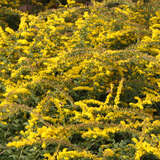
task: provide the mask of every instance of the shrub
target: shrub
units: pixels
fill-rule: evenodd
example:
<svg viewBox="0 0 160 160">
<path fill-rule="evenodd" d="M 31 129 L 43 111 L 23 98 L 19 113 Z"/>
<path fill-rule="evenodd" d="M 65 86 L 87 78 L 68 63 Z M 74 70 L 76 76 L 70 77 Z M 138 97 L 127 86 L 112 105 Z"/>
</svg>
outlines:
<svg viewBox="0 0 160 160">
<path fill-rule="evenodd" d="M 124 1 L 115 1 L 118 5 L 111 7 L 108 6 L 111 1 L 105 1 L 101 3 L 96 2 L 88 6 L 76 4 L 71 1 L 68 6 L 59 8 L 56 10 L 48 9 L 51 1 L 43 5 L 44 1 L 35 2 L 35 5 L 40 6 L 40 12 L 36 14 L 24 13 L 15 9 L 7 8 L 12 6 L 14 2 L 6 1 L 2 6 L 2 10 L 14 13 L 19 16 L 21 22 L 10 25 L 5 19 L 2 20 L 4 24 L 0 29 L 0 120 L 2 140 L 2 146 L 0 146 L 0 154 L 2 154 L 2 160 L 8 157 L 14 159 L 78 159 L 87 160 L 92 159 L 96 160 L 107 159 L 137 160 L 144 159 L 146 154 L 152 154 L 158 158 L 160 154 L 157 146 L 159 145 L 159 119 L 154 119 L 151 114 L 155 112 L 155 107 L 159 111 L 158 105 L 160 100 L 159 61 L 159 12 L 158 8 L 160 5 L 158 1 L 145 3 L 140 0 L 136 3 L 135 4 L 128 0 Z M 23 3 L 17 3 L 17 8 Z M 146 112 L 150 108 L 150 113 Z M 43 11 L 43 7 L 47 8 Z"/>
</svg>

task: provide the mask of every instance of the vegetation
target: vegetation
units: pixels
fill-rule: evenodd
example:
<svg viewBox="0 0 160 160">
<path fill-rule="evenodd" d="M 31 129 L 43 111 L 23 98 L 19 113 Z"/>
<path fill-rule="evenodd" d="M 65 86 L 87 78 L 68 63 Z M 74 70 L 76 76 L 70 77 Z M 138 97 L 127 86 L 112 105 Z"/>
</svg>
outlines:
<svg viewBox="0 0 160 160">
<path fill-rule="evenodd" d="M 160 4 L 159 0 L 142 1 L 118 0 L 113 1 L 109 0 L 100 1 L 76 1 L 72 0 L 62 1 L 45 1 L 41 0 L 23 1 L 17 0 L 13 1 L 9 0 L 1 0 L 0 17 L 0 160 L 29 160 L 33 159 L 38 160 L 42 159 L 47 160 L 160 160 L 160 8 Z M 24 9 L 24 5 L 30 5 Z"/>
</svg>

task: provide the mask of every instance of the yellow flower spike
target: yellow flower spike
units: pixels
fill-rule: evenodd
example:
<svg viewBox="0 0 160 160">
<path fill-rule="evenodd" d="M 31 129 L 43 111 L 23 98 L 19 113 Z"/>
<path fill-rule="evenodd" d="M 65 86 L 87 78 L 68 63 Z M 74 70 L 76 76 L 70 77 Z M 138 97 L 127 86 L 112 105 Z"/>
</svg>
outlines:
<svg viewBox="0 0 160 160">
<path fill-rule="evenodd" d="M 21 17 L 21 21 L 19 25 L 19 30 L 23 30 L 28 28 L 28 24 L 26 23 L 27 19 L 27 15 L 25 15 Z"/>
<path fill-rule="evenodd" d="M 42 147 L 44 150 L 47 146 L 45 142 L 42 143 Z"/>
<path fill-rule="evenodd" d="M 122 78 L 117 89 L 117 94 L 114 101 L 114 108 L 117 108 L 119 103 L 120 103 L 120 96 L 123 86 L 124 78 Z"/>
<path fill-rule="evenodd" d="M 49 153 L 45 153 L 44 156 L 44 157 L 48 158 L 45 160 L 56 160 L 56 158 Z"/>
<path fill-rule="evenodd" d="M 143 103 L 142 99 L 136 96 L 137 97 L 133 97 L 137 100 L 139 101 L 136 103 L 130 103 L 130 106 L 140 108 L 142 111 L 144 107 L 143 108 Z"/>
<path fill-rule="evenodd" d="M 7 34 L 3 31 L 2 27 L 0 26 L 0 38 L 2 38 L 2 41 L 3 39 L 5 40 L 5 39 L 8 39 L 8 37 Z M 1 39 L 0 40 L 1 40 Z"/>
<path fill-rule="evenodd" d="M 22 45 L 28 45 L 29 44 L 27 40 L 23 39 L 19 39 L 18 41 L 17 39 L 17 43 L 21 44 Z"/>
<path fill-rule="evenodd" d="M 76 3 L 75 0 L 67 0 L 67 2 L 70 6 L 71 5 Z"/>
<path fill-rule="evenodd" d="M 110 99 L 112 96 L 112 95 L 114 84 L 112 84 L 111 82 L 110 87 L 111 88 L 108 95 L 107 96 L 104 104 L 108 104 L 110 100 Z"/>
<path fill-rule="evenodd" d="M 83 86 L 79 86 L 72 89 L 76 91 L 79 90 L 84 90 L 93 91 L 94 90 L 93 87 Z"/>
<path fill-rule="evenodd" d="M 101 102 L 97 100 L 91 99 L 86 100 L 88 99 L 84 100 L 82 100 L 83 103 L 87 103 L 87 104 L 91 103 L 92 104 L 103 105 L 103 102 Z"/>
<path fill-rule="evenodd" d="M 88 18 L 89 18 L 88 12 L 84 12 L 84 13 L 83 17 L 87 19 Z"/>
<path fill-rule="evenodd" d="M 11 34 L 14 34 L 14 32 L 11 28 L 7 27 L 6 26 L 5 31 Z"/>
<path fill-rule="evenodd" d="M 132 138 L 132 140 L 134 143 L 138 143 L 138 140 L 136 138 Z"/>
</svg>

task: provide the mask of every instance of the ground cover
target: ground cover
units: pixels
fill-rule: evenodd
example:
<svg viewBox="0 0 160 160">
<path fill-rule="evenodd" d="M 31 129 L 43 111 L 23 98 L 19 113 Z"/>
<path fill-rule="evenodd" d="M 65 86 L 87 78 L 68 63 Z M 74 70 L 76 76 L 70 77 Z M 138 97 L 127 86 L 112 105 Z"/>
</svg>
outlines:
<svg viewBox="0 0 160 160">
<path fill-rule="evenodd" d="M 17 8 L 12 7 L 13 4 L 9 0 L 2 3 L 0 21 L 0 137 L 0 160 L 28 160 L 32 159 L 57 160 L 156 160 L 160 159 L 160 57 L 160 1 L 155 1 L 145 2 L 141 0 L 135 3 L 129 0 L 121 1 L 116 1 L 114 6 L 113 1 L 93 2 L 89 5 L 79 4 L 69 0 L 67 5 L 60 6 L 56 9 L 50 9 L 50 5 L 46 5 L 42 10 L 35 13 L 23 12 L 18 10 L 19 6 L 17 1 Z"/>
</svg>

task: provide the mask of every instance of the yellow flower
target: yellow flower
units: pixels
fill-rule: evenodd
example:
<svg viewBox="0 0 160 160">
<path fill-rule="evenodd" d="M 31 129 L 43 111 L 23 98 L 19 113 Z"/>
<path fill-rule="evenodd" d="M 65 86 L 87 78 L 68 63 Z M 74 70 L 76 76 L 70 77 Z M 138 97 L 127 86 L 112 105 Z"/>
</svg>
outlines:
<svg viewBox="0 0 160 160">
<path fill-rule="evenodd" d="M 114 101 L 115 105 L 114 104 L 115 109 L 118 105 L 120 100 L 120 96 L 123 86 L 124 78 L 122 78 L 120 82 L 117 90 L 117 94 Z"/>
<path fill-rule="evenodd" d="M 46 147 L 46 143 L 44 141 L 42 144 L 42 148 L 45 149 Z"/>
<path fill-rule="evenodd" d="M 84 90 L 93 91 L 93 87 L 83 86 L 79 86 L 72 89 L 76 91 L 79 90 Z"/>
<path fill-rule="evenodd" d="M 17 40 L 17 43 L 24 45 L 27 45 L 28 43 L 28 41 L 24 39 L 21 39 Z"/>
<path fill-rule="evenodd" d="M 14 34 L 14 32 L 11 28 L 7 27 L 6 26 L 5 31 L 11 34 Z"/>
<path fill-rule="evenodd" d="M 83 18 L 84 17 L 85 18 L 89 18 L 88 12 L 84 12 Z"/>
<path fill-rule="evenodd" d="M 104 156 L 106 156 L 110 157 L 114 155 L 114 151 L 110 149 L 105 149 L 103 153 Z"/>
<path fill-rule="evenodd" d="M 67 0 L 67 3 L 70 5 L 75 3 L 75 0 Z"/>
</svg>

